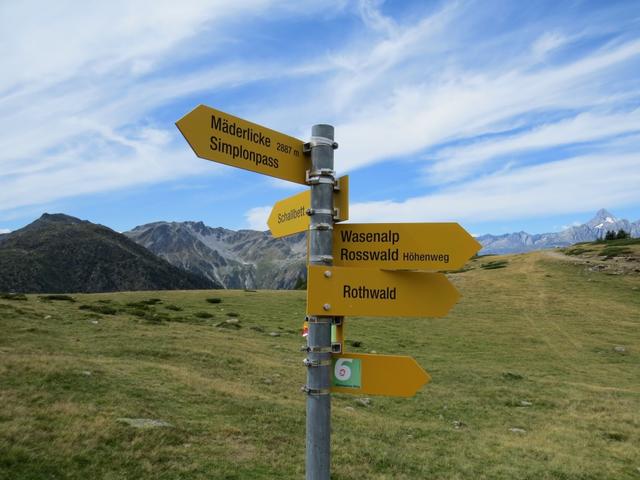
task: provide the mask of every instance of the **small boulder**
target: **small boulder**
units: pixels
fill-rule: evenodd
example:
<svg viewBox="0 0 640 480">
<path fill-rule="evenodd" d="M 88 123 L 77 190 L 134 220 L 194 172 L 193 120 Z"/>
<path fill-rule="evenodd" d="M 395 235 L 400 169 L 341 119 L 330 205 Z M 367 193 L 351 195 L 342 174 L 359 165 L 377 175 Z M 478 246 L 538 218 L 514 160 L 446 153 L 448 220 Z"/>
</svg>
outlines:
<svg viewBox="0 0 640 480">
<path fill-rule="evenodd" d="M 138 418 L 118 418 L 117 421 L 123 423 L 135 428 L 152 428 L 171 427 L 174 426 L 165 421 L 152 419 Z"/>
<path fill-rule="evenodd" d="M 459 430 L 467 427 L 467 426 L 463 421 L 459 420 L 455 420 L 452 422 L 454 429 Z"/>
<path fill-rule="evenodd" d="M 509 431 L 516 434 L 525 434 L 526 432 L 526 430 L 521 428 L 513 427 L 514 428 L 509 428 Z"/>
</svg>

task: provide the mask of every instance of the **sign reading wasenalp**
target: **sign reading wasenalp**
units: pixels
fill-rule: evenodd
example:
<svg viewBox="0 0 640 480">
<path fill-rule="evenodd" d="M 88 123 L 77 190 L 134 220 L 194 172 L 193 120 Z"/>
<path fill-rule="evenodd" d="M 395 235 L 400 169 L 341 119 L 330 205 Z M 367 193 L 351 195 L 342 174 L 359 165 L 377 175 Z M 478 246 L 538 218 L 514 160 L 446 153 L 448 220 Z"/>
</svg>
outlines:
<svg viewBox="0 0 640 480">
<path fill-rule="evenodd" d="M 303 154 L 303 141 L 203 105 L 199 106 L 179 120 L 176 125 L 198 157 L 271 176 L 297 183 L 306 185 L 306 171 L 310 169 L 310 159 Z"/>
<path fill-rule="evenodd" d="M 335 266 L 364 267 L 375 267 L 393 269 L 446 270 L 455 270 L 461 268 L 482 246 L 457 223 L 391 223 L 387 224 L 343 224 L 334 226 L 333 249 L 333 261 Z"/>
<path fill-rule="evenodd" d="M 343 353 L 338 355 L 332 355 L 332 392 L 355 394 L 380 395 L 403 397 L 414 396 L 420 388 L 431 380 L 430 375 L 418 364 L 414 358 L 407 356 Z"/>
<path fill-rule="evenodd" d="M 308 270 L 307 315 L 363 316 L 424 317 L 441 317 L 446 315 L 459 298 L 459 293 L 442 273 L 382 270 L 375 268 L 352 268 L 309 265 Z"/>
<path fill-rule="evenodd" d="M 306 212 L 311 206 L 311 192 L 307 190 L 298 194 L 280 201 L 276 202 L 269 216 L 267 223 L 273 237 L 277 238 L 298 233 L 309 229 L 310 219 Z M 334 201 L 335 221 L 344 221 L 348 220 L 349 209 L 348 198 L 348 176 L 344 176 L 338 179 L 337 185 L 338 189 L 334 191 Z"/>
</svg>

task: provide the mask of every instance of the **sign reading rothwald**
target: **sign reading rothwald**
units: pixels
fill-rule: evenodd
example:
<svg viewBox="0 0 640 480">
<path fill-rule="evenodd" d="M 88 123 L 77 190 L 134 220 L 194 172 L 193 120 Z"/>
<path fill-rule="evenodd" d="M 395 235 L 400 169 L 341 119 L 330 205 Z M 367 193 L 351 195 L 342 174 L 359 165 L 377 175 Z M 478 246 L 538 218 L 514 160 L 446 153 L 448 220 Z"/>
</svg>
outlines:
<svg viewBox="0 0 640 480">
<path fill-rule="evenodd" d="M 309 189 L 298 194 L 277 202 L 273 207 L 267 222 L 273 237 L 277 238 L 305 231 L 309 229 L 310 219 L 306 212 L 311 206 L 311 193 Z M 348 194 L 348 176 L 344 176 L 338 179 L 337 184 L 338 189 L 334 191 L 334 208 L 336 215 L 334 221 L 344 221 L 348 220 L 349 211 Z"/>
<path fill-rule="evenodd" d="M 176 125 L 198 157 L 271 176 L 297 183 L 306 185 L 306 171 L 310 169 L 310 161 L 303 153 L 303 141 L 203 105 L 199 106 L 179 120 Z"/>
<path fill-rule="evenodd" d="M 374 267 L 394 269 L 455 270 L 460 268 L 481 248 L 480 244 L 457 223 L 392 223 L 388 224 L 343 224 L 334 226 L 333 249 L 333 261 L 335 266 L 366 267 Z"/>
<path fill-rule="evenodd" d="M 308 272 L 307 315 L 318 315 L 351 316 L 355 315 L 370 316 L 417 317 L 425 316 L 434 317 L 444 317 L 459 298 L 459 294 L 443 273 L 380 270 L 376 268 L 352 268 L 309 265 Z"/>
<path fill-rule="evenodd" d="M 420 388 L 431 380 L 430 376 L 412 357 L 406 356 L 364 354 L 352 353 L 345 353 L 337 355 L 332 355 L 332 392 L 355 394 L 380 395 L 406 397 L 414 396 Z"/>
</svg>

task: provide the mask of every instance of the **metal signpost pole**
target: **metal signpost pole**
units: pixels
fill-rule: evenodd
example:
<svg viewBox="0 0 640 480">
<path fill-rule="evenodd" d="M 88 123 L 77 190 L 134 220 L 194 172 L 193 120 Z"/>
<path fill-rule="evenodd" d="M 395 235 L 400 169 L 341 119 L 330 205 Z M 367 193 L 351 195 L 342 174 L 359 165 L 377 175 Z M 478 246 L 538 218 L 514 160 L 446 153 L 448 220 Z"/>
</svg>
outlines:
<svg viewBox="0 0 640 480">
<path fill-rule="evenodd" d="M 308 369 L 306 390 L 307 394 L 306 441 L 306 480 L 330 480 L 330 434 L 331 406 L 330 392 L 331 384 L 331 328 L 332 316 L 310 316 L 308 322 L 307 350 L 308 355 L 304 362 Z M 312 136 L 309 145 L 311 153 L 311 170 L 308 175 L 308 180 L 311 187 L 311 207 L 307 212 L 311 218 L 309 234 L 309 263 L 313 265 L 332 266 L 333 216 L 333 195 L 335 182 L 334 161 L 334 149 L 338 147 L 334 140 L 334 126 L 320 124 L 312 126 Z M 324 304 L 322 309 L 331 315 L 331 304 Z"/>
</svg>

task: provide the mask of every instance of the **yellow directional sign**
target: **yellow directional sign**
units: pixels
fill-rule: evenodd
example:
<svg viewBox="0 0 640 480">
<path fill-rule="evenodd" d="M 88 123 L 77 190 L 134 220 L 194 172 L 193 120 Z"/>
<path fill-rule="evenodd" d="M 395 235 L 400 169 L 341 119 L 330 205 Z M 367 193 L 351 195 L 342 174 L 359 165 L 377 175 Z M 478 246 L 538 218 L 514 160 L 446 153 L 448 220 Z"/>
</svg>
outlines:
<svg viewBox="0 0 640 480">
<path fill-rule="evenodd" d="M 200 105 L 179 120 L 176 125 L 198 157 L 294 182 L 306 185 L 306 171 L 310 169 L 310 159 L 303 154 L 303 141 L 206 106 Z"/>
<path fill-rule="evenodd" d="M 306 213 L 307 209 L 311 208 L 311 190 L 307 190 L 298 194 L 283 200 L 277 202 L 272 209 L 271 213 L 267 222 L 273 236 L 277 238 L 298 233 L 309 229 L 310 222 L 310 218 Z M 348 196 L 348 176 L 344 176 L 338 179 L 337 188 L 334 192 L 334 201 L 335 221 L 341 221 L 348 220 L 349 209 Z"/>
<path fill-rule="evenodd" d="M 354 315 L 371 316 L 418 317 L 424 316 L 437 317 L 445 316 L 459 298 L 459 294 L 443 273 L 381 270 L 373 268 L 361 268 L 329 267 L 309 265 L 308 270 L 307 315 L 322 315 L 345 316 Z"/>
<path fill-rule="evenodd" d="M 404 397 L 414 396 L 419 389 L 431 380 L 430 376 L 412 357 L 406 356 L 364 354 L 352 353 L 344 353 L 337 355 L 332 355 L 332 384 L 331 391 L 338 393 L 377 395 Z"/>
<path fill-rule="evenodd" d="M 443 270 L 455 270 L 461 268 L 482 246 L 457 223 L 392 223 L 388 224 L 344 224 L 334 226 L 333 251 L 333 261 L 335 266 L 366 267 L 376 267 L 394 269 Z"/>
</svg>

